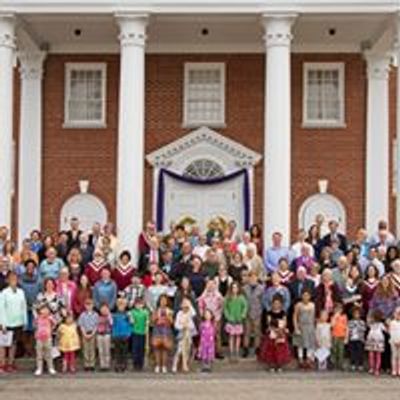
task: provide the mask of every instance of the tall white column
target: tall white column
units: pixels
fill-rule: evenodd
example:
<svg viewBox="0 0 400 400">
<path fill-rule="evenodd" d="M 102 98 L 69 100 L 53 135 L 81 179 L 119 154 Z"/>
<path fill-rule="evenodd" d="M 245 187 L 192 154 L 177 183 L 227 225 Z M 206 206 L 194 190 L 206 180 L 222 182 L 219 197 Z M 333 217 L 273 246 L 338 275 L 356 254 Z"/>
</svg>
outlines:
<svg viewBox="0 0 400 400">
<path fill-rule="evenodd" d="M 45 52 L 24 52 L 18 54 L 20 65 L 21 88 L 20 111 L 20 119 L 19 156 L 18 209 L 18 243 L 21 244 L 24 238 L 28 237 L 32 229 L 40 229 L 41 225 L 41 202 L 42 176 L 41 172 L 42 164 L 42 86 L 43 64 Z"/>
<path fill-rule="evenodd" d="M 291 28 L 296 16 L 288 13 L 288 15 L 263 15 L 263 21 L 265 32 L 266 57 L 265 72 L 265 117 L 264 150 L 264 214 L 265 246 L 269 246 L 272 233 L 278 231 L 284 235 L 284 243 L 288 244 L 290 239 L 291 193 L 291 89 L 290 46 L 292 37 Z"/>
<path fill-rule="evenodd" d="M 366 174 L 366 228 L 371 233 L 376 232 L 378 221 L 383 220 L 388 221 L 389 211 L 389 92 L 388 77 L 390 61 L 390 57 L 386 55 L 366 55 L 368 75 L 367 114 Z"/>
<path fill-rule="evenodd" d="M 0 15 L 0 226 L 5 225 L 11 228 L 12 198 L 13 177 L 12 174 L 14 170 L 12 166 L 13 156 L 13 71 L 15 51 L 15 23 L 13 15 Z"/>
<path fill-rule="evenodd" d="M 396 229 L 397 237 L 400 237 L 400 15 L 397 16 L 395 35 L 394 48 L 396 56 L 396 71 L 397 77 L 396 100 L 396 154 L 396 160 L 397 164 L 395 168 L 396 172 L 396 225 Z"/>
<path fill-rule="evenodd" d="M 137 241 L 143 226 L 144 196 L 144 106 L 145 84 L 145 44 L 147 19 L 147 15 L 123 15 L 117 17 L 120 28 L 121 57 L 120 62 L 119 124 L 118 137 L 118 161 L 117 184 L 117 227 L 120 244 L 120 250 L 126 249 L 131 251 L 134 260 L 137 260 Z"/>
</svg>

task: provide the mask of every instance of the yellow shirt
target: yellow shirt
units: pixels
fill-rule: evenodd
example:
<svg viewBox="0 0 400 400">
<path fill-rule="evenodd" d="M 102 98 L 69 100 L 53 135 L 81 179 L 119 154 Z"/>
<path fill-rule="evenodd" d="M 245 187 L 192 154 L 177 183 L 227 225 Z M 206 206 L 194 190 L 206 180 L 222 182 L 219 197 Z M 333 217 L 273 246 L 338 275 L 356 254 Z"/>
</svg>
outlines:
<svg viewBox="0 0 400 400">
<path fill-rule="evenodd" d="M 74 323 L 70 325 L 63 323 L 58 329 L 59 336 L 59 340 L 58 347 L 61 352 L 71 352 L 76 351 L 80 349 L 80 341 L 76 324 Z"/>
</svg>

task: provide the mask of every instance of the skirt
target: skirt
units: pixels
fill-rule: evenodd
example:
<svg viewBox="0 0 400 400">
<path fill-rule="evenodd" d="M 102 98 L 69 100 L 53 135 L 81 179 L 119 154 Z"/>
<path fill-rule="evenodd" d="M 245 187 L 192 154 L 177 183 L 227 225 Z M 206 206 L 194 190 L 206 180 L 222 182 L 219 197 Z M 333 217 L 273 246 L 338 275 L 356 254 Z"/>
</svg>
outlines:
<svg viewBox="0 0 400 400">
<path fill-rule="evenodd" d="M 243 334 L 244 332 L 243 324 L 237 324 L 227 323 L 225 327 L 225 331 L 230 335 L 233 336 L 239 336 Z"/>
<path fill-rule="evenodd" d="M 291 354 L 287 338 L 281 339 L 272 339 L 267 333 L 263 338 L 261 343 L 260 350 L 258 354 L 258 361 L 266 364 L 272 366 L 276 366 L 281 367 L 287 364 L 291 361 Z"/>
</svg>

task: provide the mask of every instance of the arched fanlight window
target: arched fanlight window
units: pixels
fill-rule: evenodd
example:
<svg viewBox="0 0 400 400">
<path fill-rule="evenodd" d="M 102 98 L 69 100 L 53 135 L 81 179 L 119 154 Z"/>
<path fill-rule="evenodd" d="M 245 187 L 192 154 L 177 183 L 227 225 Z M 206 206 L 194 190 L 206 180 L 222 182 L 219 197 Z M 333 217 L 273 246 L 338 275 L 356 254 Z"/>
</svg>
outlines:
<svg viewBox="0 0 400 400">
<path fill-rule="evenodd" d="M 222 166 L 216 162 L 212 160 L 208 159 L 197 159 L 188 165 L 184 171 L 183 175 L 190 178 L 200 179 L 205 180 L 209 179 L 218 178 L 224 176 L 224 172 Z"/>
</svg>

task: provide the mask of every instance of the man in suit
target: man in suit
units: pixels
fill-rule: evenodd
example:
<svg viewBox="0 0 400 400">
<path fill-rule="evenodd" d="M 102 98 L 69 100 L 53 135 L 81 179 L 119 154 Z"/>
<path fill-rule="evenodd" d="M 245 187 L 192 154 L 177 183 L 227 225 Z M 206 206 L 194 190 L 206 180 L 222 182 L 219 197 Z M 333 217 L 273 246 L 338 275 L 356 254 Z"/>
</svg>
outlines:
<svg viewBox="0 0 400 400">
<path fill-rule="evenodd" d="M 101 225 L 99 222 L 95 222 L 92 227 L 92 230 L 90 234 L 89 235 L 89 239 L 88 243 L 91 247 L 96 248 L 98 247 L 100 243 L 99 244 L 102 234 L 101 229 Z"/>
<path fill-rule="evenodd" d="M 307 278 L 307 269 L 303 266 L 298 266 L 296 273 L 296 278 L 291 282 L 289 286 L 289 290 L 291 295 L 292 303 L 295 304 L 301 300 L 303 290 L 305 289 L 309 290 L 314 297 L 315 286 L 313 281 Z"/>
<path fill-rule="evenodd" d="M 67 231 L 68 241 L 67 239 L 68 252 L 71 248 L 75 247 L 79 247 L 80 243 L 80 236 L 82 232 L 79 228 L 79 219 L 76 217 L 72 217 L 70 221 L 70 230 Z"/>
<path fill-rule="evenodd" d="M 337 240 L 339 243 L 339 248 L 344 254 L 347 250 L 347 240 L 346 236 L 338 232 L 339 223 L 335 220 L 331 220 L 329 223 L 329 233 L 322 238 L 320 247 L 321 249 L 325 247 L 331 247 L 332 243 L 332 242 Z"/>
</svg>

